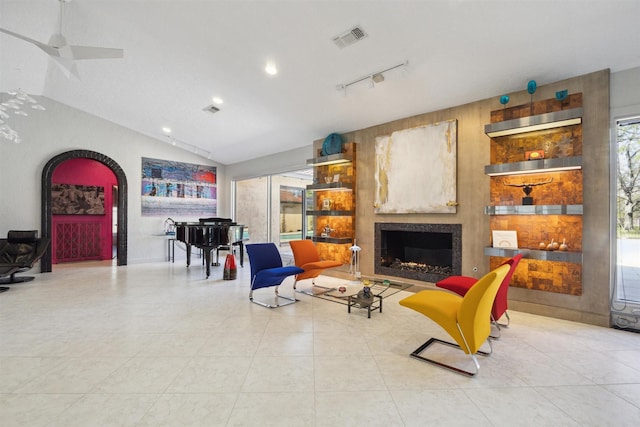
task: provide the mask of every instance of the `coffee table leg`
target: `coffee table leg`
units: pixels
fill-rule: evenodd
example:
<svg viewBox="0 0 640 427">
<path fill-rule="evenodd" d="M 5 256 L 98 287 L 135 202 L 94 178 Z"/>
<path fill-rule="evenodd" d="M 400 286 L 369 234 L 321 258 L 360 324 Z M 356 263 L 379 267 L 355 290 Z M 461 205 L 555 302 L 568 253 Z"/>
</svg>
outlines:
<svg viewBox="0 0 640 427">
<path fill-rule="evenodd" d="M 381 296 L 378 296 L 379 300 L 379 312 L 382 313 L 382 306 L 383 300 Z"/>
<path fill-rule="evenodd" d="M 348 313 L 352 313 L 351 312 L 352 299 L 350 295 L 348 298 Z"/>
</svg>

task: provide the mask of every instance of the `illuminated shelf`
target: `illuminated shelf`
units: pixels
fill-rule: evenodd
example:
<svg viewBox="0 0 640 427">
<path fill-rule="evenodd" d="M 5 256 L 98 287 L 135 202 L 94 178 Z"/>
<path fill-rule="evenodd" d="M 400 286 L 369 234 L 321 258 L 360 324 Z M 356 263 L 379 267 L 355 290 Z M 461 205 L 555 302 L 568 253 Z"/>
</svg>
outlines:
<svg viewBox="0 0 640 427">
<path fill-rule="evenodd" d="M 308 210 L 310 211 L 306 211 L 306 215 L 311 216 L 351 216 L 355 215 L 355 211 L 353 210 Z"/>
<path fill-rule="evenodd" d="M 572 109 L 564 110 L 546 113 L 532 116 L 528 116 L 485 125 L 485 134 L 492 138 L 529 132 L 552 129 L 572 125 L 581 124 L 582 120 L 583 108 L 574 108 Z"/>
<path fill-rule="evenodd" d="M 337 244 L 350 244 L 353 242 L 353 238 L 349 237 L 327 237 L 315 236 L 307 237 L 314 242 L 317 242 Z"/>
<path fill-rule="evenodd" d="M 545 261 L 567 262 L 571 263 L 582 264 L 582 252 L 558 251 L 548 251 L 522 248 L 516 249 L 485 247 L 484 250 L 484 254 L 488 256 L 493 256 L 511 258 L 517 254 L 523 254 L 523 258 Z"/>
<path fill-rule="evenodd" d="M 485 206 L 484 211 L 485 215 L 583 215 L 583 207 L 582 203 L 577 205 L 520 205 L 498 206 Z"/>
<path fill-rule="evenodd" d="M 485 166 L 485 174 L 489 176 L 495 176 L 517 174 L 539 173 L 572 170 L 577 170 L 582 168 L 582 156 L 573 156 L 569 157 L 555 158 L 532 160 L 519 162 L 498 164 L 489 165 Z"/>
<path fill-rule="evenodd" d="M 354 187 L 349 183 L 337 182 L 333 182 L 331 183 L 317 184 L 307 185 L 307 190 L 317 191 L 318 190 L 350 190 Z"/>
<path fill-rule="evenodd" d="M 316 157 L 318 158 L 307 159 L 306 164 L 310 166 L 322 166 L 334 164 L 353 162 L 353 157 L 346 153 L 337 153 L 339 154 L 334 154 L 326 156 Z"/>
</svg>

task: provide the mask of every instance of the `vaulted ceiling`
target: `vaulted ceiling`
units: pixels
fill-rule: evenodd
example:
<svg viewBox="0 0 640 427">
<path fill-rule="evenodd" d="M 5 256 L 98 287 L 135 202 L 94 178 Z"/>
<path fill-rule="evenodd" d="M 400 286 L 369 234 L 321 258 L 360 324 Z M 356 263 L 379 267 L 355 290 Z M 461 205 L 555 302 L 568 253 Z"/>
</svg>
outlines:
<svg viewBox="0 0 640 427">
<path fill-rule="evenodd" d="M 172 138 L 180 145 L 226 165 L 308 145 L 332 132 L 346 132 L 405 117 L 485 99 L 499 95 L 524 89 L 531 78 L 540 85 L 607 68 L 614 72 L 640 66 L 640 2 L 636 0 L 512 0 L 348 1 L 80 0 L 65 2 L 62 31 L 70 44 L 123 48 L 124 58 L 76 61 L 78 78 L 32 44 L 0 32 L 0 93 L 19 88 L 35 95 L 42 95 L 154 137 L 163 145 Z M 59 0 L 0 0 L 0 27 L 45 43 L 59 28 Z M 348 46 L 339 48 L 333 39 L 358 26 L 367 36 Z M 405 66 L 383 73 L 384 81 L 373 85 L 368 78 L 341 91 L 336 87 L 406 62 Z M 216 95 L 224 100 L 215 114 L 203 111 Z M 263 71 L 268 60 L 275 62 L 279 73 L 273 77 Z M 163 127 L 171 128 L 170 138 L 162 131 Z"/>
</svg>

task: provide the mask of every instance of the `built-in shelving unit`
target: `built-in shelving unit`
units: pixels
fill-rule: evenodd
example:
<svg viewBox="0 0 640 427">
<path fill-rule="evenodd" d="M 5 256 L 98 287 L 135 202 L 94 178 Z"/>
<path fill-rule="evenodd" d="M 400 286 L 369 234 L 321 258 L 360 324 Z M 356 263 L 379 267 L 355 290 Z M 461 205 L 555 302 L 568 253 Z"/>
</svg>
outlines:
<svg viewBox="0 0 640 427">
<path fill-rule="evenodd" d="M 356 143 L 347 143 L 343 145 L 341 153 L 317 157 L 307 160 L 307 165 L 312 166 L 314 170 L 314 183 L 307 186 L 307 191 L 313 194 L 306 199 L 313 201 L 311 206 L 307 206 L 306 216 L 311 218 L 313 231 L 312 235 L 307 237 L 315 242 L 322 259 L 333 259 L 348 264 L 351 256 L 350 248 L 353 244 L 355 235 L 355 188 L 356 182 L 355 165 Z"/>
<path fill-rule="evenodd" d="M 583 204 L 582 155 L 582 94 L 572 94 L 566 101 L 551 99 L 511 108 L 493 111 L 491 115 L 491 123 L 485 126 L 485 132 L 491 139 L 491 164 L 485 167 L 485 174 L 490 176 L 490 205 L 484 208 L 484 214 L 490 217 L 490 230 L 495 231 L 517 231 L 518 249 L 487 246 L 483 252 L 491 258 L 491 268 L 497 267 L 503 260 L 519 253 L 523 254 L 522 266 L 517 269 L 512 285 L 523 288 L 577 295 L 582 294 L 582 228 Z M 540 245 L 550 243 L 552 239 L 559 243 L 566 241 L 569 250 L 539 250 Z M 532 204 L 523 204 L 526 195 L 533 197 Z M 542 158 L 527 160 L 533 152 Z M 524 193 L 525 186 L 529 194 Z"/>
</svg>

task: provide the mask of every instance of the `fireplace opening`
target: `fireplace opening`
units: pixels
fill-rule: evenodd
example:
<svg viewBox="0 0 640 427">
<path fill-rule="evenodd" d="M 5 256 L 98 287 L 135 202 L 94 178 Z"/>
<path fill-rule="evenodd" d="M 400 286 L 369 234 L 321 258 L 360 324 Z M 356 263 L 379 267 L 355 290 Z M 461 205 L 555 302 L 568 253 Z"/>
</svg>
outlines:
<svg viewBox="0 0 640 427">
<path fill-rule="evenodd" d="M 461 224 L 413 224 L 391 223 L 376 223 L 375 237 L 376 255 L 375 273 L 430 282 L 436 282 L 449 276 L 461 274 Z"/>
</svg>

